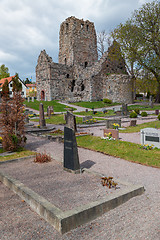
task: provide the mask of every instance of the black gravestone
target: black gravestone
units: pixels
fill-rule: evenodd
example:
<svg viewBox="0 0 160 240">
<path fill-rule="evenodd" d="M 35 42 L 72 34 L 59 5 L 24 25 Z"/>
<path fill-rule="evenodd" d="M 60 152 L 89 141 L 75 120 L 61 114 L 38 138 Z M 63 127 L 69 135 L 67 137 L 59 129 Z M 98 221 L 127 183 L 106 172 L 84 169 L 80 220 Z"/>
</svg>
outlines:
<svg viewBox="0 0 160 240">
<path fill-rule="evenodd" d="M 66 119 L 66 125 L 67 127 L 73 129 L 76 133 L 77 129 L 76 122 L 76 118 L 75 115 L 74 115 L 68 111 L 67 110 Z"/>
<path fill-rule="evenodd" d="M 81 172 L 80 171 L 80 167 L 78 153 L 77 144 L 75 135 L 75 131 L 73 129 L 66 127 L 64 127 L 64 169 L 68 170 L 75 171 L 75 173 Z"/>
</svg>

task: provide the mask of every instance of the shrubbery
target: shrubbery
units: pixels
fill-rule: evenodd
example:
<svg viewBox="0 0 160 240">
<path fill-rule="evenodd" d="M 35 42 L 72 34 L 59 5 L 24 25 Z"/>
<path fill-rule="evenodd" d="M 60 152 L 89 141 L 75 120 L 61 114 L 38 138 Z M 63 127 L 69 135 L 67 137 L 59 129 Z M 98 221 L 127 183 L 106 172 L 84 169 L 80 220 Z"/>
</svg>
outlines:
<svg viewBox="0 0 160 240">
<path fill-rule="evenodd" d="M 137 118 L 137 113 L 134 111 L 133 110 L 130 114 L 130 118 Z"/>
<path fill-rule="evenodd" d="M 138 115 L 140 112 L 140 108 L 139 110 L 138 108 L 134 110 Z"/>
<path fill-rule="evenodd" d="M 142 111 L 141 116 L 144 117 L 148 116 L 147 112 L 143 112 Z"/>
<path fill-rule="evenodd" d="M 160 120 L 160 113 L 158 116 L 158 120 Z"/>
<path fill-rule="evenodd" d="M 103 102 L 107 104 L 112 104 L 112 100 L 106 98 L 102 100 L 104 101 Z"/>
</svg>

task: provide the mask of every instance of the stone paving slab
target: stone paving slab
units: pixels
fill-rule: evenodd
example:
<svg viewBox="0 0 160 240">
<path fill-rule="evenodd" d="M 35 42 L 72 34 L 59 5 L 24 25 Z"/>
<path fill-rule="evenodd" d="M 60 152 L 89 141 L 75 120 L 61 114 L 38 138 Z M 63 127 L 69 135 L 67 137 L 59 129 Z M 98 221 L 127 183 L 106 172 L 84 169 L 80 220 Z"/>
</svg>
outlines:
<svg viewBox="0 0 160 240">
<path fill-rule="evenodd" d="M 4 184 L 10 188 L 26 201 L 33 209 L 55 227 L 59 232 L 64 233 L 99 216 L 113 208 L 114 208 L 135 196 L 143 193 L 144 189 L 142 186 L 136 186 L 126 183 L 118 181 L 119 189 L 114 190 L 103 187 L 100 181 L 101 179 L 99 174 L 89 174 L 86 172 L 82 174 L 72 174 L 62 170 L 62 166 L 55 161 L 44 164 L 33 163 L 33 159 L 23 161 L 11 162 L 1 165 L 1 170 L 0 175 L 0 179 Z"/>
</svg>

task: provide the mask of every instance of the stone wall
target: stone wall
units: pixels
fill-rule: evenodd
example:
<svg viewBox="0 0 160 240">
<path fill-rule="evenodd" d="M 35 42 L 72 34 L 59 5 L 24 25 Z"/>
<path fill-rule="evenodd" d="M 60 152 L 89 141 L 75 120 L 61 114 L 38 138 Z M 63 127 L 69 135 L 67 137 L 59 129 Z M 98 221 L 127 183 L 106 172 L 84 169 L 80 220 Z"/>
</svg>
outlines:
<svg viewBox="0 0 160 240">
<path fill-rule="evenodd" d="M 94 23 L 93 23 L 89 21 L 84 21 L 82 18 L 81 20 L 74 17 L 69 17 L 62 23 L 60 27 L 59 40 L 59 63 L 71 66 L 72 65 L 80 65 L 83 67 L 91 66 L 94 62 L 98 60 L 97 45 L 96 34 L 94 26 Z"/>
</svg>

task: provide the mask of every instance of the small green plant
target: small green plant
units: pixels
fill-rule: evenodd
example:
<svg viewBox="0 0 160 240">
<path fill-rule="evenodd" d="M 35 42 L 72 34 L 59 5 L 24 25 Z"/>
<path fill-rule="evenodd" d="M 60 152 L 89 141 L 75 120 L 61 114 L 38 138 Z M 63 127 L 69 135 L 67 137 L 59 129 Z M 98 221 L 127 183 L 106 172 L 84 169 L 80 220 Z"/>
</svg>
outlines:
<svg viewBox="0 0 160 240">
<path fill-rule="evenodd" d="M 134 111 L 133 110 L 130 114 L 130 118 L 137 118 L 137 113 Z"/>
<path fill-rule="evenodd" d="M 158 118 L 159 121 L 160 119 L 160 113 L 157 118 Z"/>
<path fill-rule="evenodd" d="M 102 100 L 104 101 L 103 102 L 107 104 L 112 104 L 112 100 L 106 98 Z"/>
<path fill-rule="evenodd" d="M 140 108 L 139 110 L 138 108 L 134 110 L 137 114 L 140 114 Z"/>
<path fill-rule="evenodd" d="M 148 116 L 147 112 L 143 112 L 142 111 L 141 116 L 144 117 Z"/>
<path fill-rule="evenodd" d="M 0 136 L 0 143 L 2 143 L 3 138 Z"/>
<path fill-rule="evenodd" d="M 36 153 L 36 155 L 34 161 L 34 162 L 39 163 L 44 163 L 52 161 L 51 160 L 51 156 L 46 154 L 47 153 Z"/>
<path fill-rule="evenodd" d="M 86 124 L 92 124 L 97 122 L 98 121 L 94 118 L 87 120 L 82 123 Z"/>
</svg>

